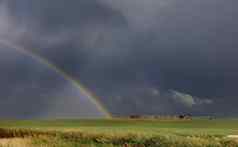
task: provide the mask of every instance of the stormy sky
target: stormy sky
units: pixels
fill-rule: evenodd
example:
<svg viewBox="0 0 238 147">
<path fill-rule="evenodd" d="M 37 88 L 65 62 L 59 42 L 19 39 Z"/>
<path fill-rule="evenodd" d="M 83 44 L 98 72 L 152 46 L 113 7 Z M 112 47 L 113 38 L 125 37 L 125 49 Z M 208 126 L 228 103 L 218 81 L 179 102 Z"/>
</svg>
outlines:
<svg viewBox="0 0 238 147">
<path fill-rule="evenodd" d="M 97 0 L 13 0 L 0 0 L 0 42 L 6 41 L 26 49 L 48 60 L 73 78 L 79 81 L 92 92 L 99 97 L 104 106 L 114 115 L 144 114 L 169 115 L 188 113 L 195 115 L 202 115 L 237 116 L 238 94 L 237 90 L 238 84 L 238 15 L 238 0 Z M 104 116 L 90 100 L 68 81 L 45 65 L 1 42 L 0 49 L 0 118 L 30 118 L 63 117 L 99 117 Z"/>
</svg>

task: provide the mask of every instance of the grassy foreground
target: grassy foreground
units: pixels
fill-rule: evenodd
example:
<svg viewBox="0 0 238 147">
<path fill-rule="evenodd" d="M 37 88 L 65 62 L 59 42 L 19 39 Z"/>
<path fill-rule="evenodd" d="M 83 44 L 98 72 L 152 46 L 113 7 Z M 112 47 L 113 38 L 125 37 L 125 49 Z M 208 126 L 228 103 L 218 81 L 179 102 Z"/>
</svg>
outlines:
<svg viewBox="0 0 238 147">
<path fill-rule="evenodd" d="M 182 147 L 238 147 L 238 141 L 234 138 L 228 138 L 227 135 L 238 135 L 238 119 L 222 119 L 210 120 L 205 118 L 201 119 L 197 119 L 190 120 L 147 120 L 133 120 L 121 119 L 99 120 L 44 120 L 38 121 L 34 120 L 16 121 L 0 121 L 0 147 L 82 147 L 115 147 Z"/>
</svg>

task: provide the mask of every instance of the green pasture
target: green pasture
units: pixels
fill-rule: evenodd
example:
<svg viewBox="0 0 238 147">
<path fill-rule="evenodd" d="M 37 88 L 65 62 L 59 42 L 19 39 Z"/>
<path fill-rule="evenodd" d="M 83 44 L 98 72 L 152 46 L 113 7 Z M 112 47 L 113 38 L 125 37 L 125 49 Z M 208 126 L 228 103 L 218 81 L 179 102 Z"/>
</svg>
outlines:
<svg viewBox="0 0 238 147">
<path fill-rule="evenodd" d="M 180 147 L 221 147 L 225 146 L 230 147 L 238 147 L 238 144 L 236 139 L 227 138 L 228 135 L 238 135 L 238 119 L 226 118 L 228 119 L 215 119 L 211 120 L 207 118 L 195 118 L 191 120 L 167 119 L 113 119 L 89 119 L 67 120 L 63 119 L 47 120 L 0 120 L 0 129 L 1 127 L 0 136 L 5 134 L 9 137 L 13 136 L 17 138 L 21 137 L 26 138 L 28 134 L 32 139 L 34 143 L 38 143 L 40 147 L 45 142 L 46 147 L 55 146 L 60 146 L 60 144 L 65 144 L 65 146 L 105 146 L 122 146 L 135 147 L 140 146 L 144 147 L 148 146 L 159 147 L 164 147 L 169 146 Z M 36 138 L 35 136 L 41 136 Z"/>
<path fill-rule="evenodd" d="M 217 119 L 211 120 L 204 118 L 196 118 L 198 119 L 186 120 L 146 120 L 114 119 L 105 119 L 107 120 L 99 119 L 95 120 L 91 119 L 85 120 L 65 120 L 61 119 L 55 120 L 7 120 L 9 121 L 0 120 L 0 128 L 22 128 L 31 129 L 46 130 L 69 131 L 79 131 L 97 133 L 129 133 L 148 134 L 175 133 L 175 134 L 179 133 L 184 134 L 202 134 L 219 135 L 223 135 L 238 134 L 238 119 Z"/>
</svg>

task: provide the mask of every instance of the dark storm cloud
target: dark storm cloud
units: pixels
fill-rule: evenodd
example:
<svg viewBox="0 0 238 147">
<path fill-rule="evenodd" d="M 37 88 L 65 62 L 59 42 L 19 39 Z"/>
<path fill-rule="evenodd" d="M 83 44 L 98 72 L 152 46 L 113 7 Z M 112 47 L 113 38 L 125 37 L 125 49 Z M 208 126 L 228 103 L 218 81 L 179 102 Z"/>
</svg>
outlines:
<svg viewBox="0 0 238 147">
<path fill-rule="evenodd" d="M 100 117 L 104 115 L 92 104 L 90 100 L 68 81 L 67 81 L 60 75 L 56 74 L 53 70 L 42 64 L 30 57 L 15 51 L 14 49 L 1 46 L 1 62 L 0 66 L 1 74 L 0 79 L 1 83 L 0 87 L 1 89 L 0 110 L 0 114 L 1 118 L 31 118 L 48 117 L 52 118 L 69 117 Z M 7 58 L 2 57 L 11 57 L 11 59 Z"/>
<path fill-rule="evenodd" d="M 238 112 L 231 108 L 238 103 L 236 98 L 238 95 L 235 89 L 238 82 L 238 69 L 236 65 L 238 52 L 238 44 L 237 40 L 238 36 L 237 22 L 238 11 L 236 7 L 238 2 L 234 0 L 204 0 L 200 1 L 192 0 L 158 0 L 123 0 L 119 1 L 107 0 L 80 0 L 76 1 L 70 0 L 43 0 L 39 1 L 25 0 L 2 1 L 0 19 L 0 38 L 5 38 L 35 51 L 53 62 L 75 78 L 78 79 L 98 95 L 109 109 L 116 114 L 140 113 L 155 114 L 178 113 L 178 111 L 184 111 L 196 114 L 223 114 L 224 110 L 231 115 Z M 54 111 L 50 109 L 49 113 L 58 111 L 57 105 Z M 18 85 L 28 85 L 21 81 Z M 16 79 L 22 79 L 16 75 Z M 54 83 L 54 79 L 48 81 Z M 64 92 L 59 95 L 64 96 Z M 194 106 L 189 108 L 186 106 Z"/>
</svg>

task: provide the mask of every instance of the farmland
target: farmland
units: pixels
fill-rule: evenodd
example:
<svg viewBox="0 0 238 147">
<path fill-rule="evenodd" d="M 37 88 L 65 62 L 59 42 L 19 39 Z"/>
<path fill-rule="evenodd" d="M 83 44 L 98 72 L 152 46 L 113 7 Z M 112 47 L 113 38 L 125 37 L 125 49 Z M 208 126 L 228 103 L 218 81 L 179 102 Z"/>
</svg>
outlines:
<svg viewBox="0 0 238 147">
<path fill-rule="evenodd" d="M 205 146 L 210 147 L 221 147 L 225 146 L 230 147 L 238 147 L 238 143 L 236 138 L 228 138 L 227 135 L 238 135 L 238 119 L 218 119 L 210 120 L 207 118 L 197 118 L 190 120 L 168 119 L 136 119 L 132 120 L 128 119 L 108 119 L 68 120 L 61 119 L 53 120 L 0 120 L 0 135 L 1 139 L 0 143 L 0 147 L 5 147 L 18 146 L 15 144 L 20 144 L 19 146 L 40 147 L 44 146 L 49 147 L 71 147 L 69 146 L 75 147 L 79 146 L 88 147 L 101 147 L 106 146 L 117 147 L 121 146 L 136 147 L 143 147 L 148 146 L 157 147 L 169 147 L 173 146 L 190 147 L 201 147 Z"/>
</svg>

